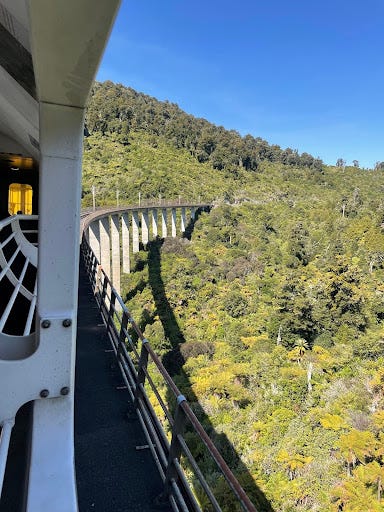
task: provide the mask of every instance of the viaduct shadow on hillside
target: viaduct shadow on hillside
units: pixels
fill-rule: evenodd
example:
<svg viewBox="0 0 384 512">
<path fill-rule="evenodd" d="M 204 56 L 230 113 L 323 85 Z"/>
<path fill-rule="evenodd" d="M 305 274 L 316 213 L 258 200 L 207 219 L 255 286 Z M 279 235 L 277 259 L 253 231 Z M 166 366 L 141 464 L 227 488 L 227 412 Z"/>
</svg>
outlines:
<svg viewBox="0 0 384 512">
<path fill-rule="evenodd" d="M 233 446 L 225 434 L 216 432 L 208 416 L 200 405 L 197 398 L 192 389 L 191 384 L 183 368 L 185 360 L 180 349 L 185 339 L 166 294 L 161 272 L 161 248 L 165 239 L 157 239 L 148 243 L 148 283 L 151 288 L 156 308 L 153 316 L 144 311 L 139 323 L 141 328 L 144 332 L 145 326 L 154 322 L 154 315 L 158 315 L 163 327 L 165 335 L 171 346 L 170 350 L 163 356 L 162 361 L 171 377 L 179 376 L 178 380 L 184 383 L 181 390 L 187 397 L 195 413 L 227 463 L 238 479 L 259 512 L 274 512 L 271 505 L 262 491 L 255 483 L 251 475 Z M 199 447 L 201 443 L 194 439 L 194 434 L 187 429 L 188 443 L 198 462 L 205 463 L 204 468 L 208 467 L 208 471 L 203 471 L 209 482 L 209 472 L 216 473 L 213 484 L 217 484 L 217 471 L 213 462 L 209 466 L 207 462 L 207 454 L 203 453 Z M 223 490 L 223 496 L 221 505 L 224 510 L 235 512 L 242 510 L 239 504 L 231 501 L 231 493 L 226 490 L 226 483 L 217 487 Z M 196 216 L 187 226 L 184 237 L 190 239 L 193 232 L 194 226 L 200 212 Z M 141 281 L 133 291 L 127 294 L 127 299 L 133 297 L 143 285 Z M 168 403 L 174 402 L 174 396 L 167 396 Z M 143 268 L 141 261 L 139 267 Z M 205 510 L 210 510 L 209 506 Z"/>
</svg>

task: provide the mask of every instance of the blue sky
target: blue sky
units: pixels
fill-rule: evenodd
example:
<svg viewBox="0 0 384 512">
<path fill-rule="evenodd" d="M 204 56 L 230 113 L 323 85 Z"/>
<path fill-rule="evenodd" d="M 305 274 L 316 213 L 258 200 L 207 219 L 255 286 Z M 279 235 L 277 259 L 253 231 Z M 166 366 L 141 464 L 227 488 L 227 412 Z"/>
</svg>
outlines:
<svg viewBox="0 0 384 512">
<path fill-rule="evenodd" d="M 262 137 L 271 143 L 308 152 L 333 165 L 340 156 L 350 164 L 354 158 L 364 167 L 372 167 L 376 161 L 384 161 L 384 37 L 384 0 L 378 0 L 289 0 L 204 0 L 124 0 L 97 76 L 99 80 L 113 80 L 160 99 L 177 103 L 187 112 L 228 128 Z"/>
</svg>

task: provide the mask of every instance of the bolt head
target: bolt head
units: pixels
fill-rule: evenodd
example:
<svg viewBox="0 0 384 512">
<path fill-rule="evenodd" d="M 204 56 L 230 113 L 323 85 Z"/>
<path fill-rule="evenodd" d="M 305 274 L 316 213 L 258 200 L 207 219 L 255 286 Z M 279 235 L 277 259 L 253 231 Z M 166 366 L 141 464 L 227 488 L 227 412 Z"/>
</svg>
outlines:
<svg viewBox="0 0 384 512">
<path fill-rule="evenodd" d="M 46 319 L 41 322 L 41 327 L 45 329 L 50 327 L 51 323 L 50 320 L 49 320 Z"/>
<path fill-rule="evenodd" d="M 70 390 L 68 386 L 66 386 L 61 388 L 60 393 L 63 397 L 64 396 L 68 395 Z"/>
<path fill-rule="evenodd" d="M 40 397 L 43 398 L 47 398 L 49 395 L 49 390 L 45 389 L 44 389 L 40 391 Z"/>
<path fill-rule="evenodd" d="M 62 323 L 63 326 L 67 328 L 68 327 L 70 327 L 72 323 L 71 319 L 64 319 Z"/>
</svg>

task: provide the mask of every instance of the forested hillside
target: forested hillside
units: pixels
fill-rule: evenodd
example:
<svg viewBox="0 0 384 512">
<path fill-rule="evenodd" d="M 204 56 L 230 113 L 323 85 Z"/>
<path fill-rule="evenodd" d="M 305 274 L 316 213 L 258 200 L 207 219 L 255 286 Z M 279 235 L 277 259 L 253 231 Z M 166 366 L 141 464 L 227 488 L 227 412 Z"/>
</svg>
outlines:
<svg viewBox="0 0 384 512">
<path fill-rule="evenodd" d="M 249 134 L 242 138 L 235 130 L 226 130 L 222 127 L 218 127 L 204 119 L 199 119 L 185 113 L 175 104 L 167 102 L 161 102 L 151 97 L 122 86 L 107 82 L 95 84 L 87 114 L 86 124 L 88 132 L 113 133 L 118 135 L 119 141 L 124 144 L 129 143 L 129 132 L 134 131 L 144 131 L 148 134 L 164 137 L 173 147 L 186 149 L 199 163 L 208 162 L 216 169 L 222 169 L 234 166 L 238 166 L 248 170 L 256 170 L 259 162 L 263 160 L 320 169 L 322 164 L 321 160 L 317 159 L 306 153 L 299 155 L 297 151 L 290 148 L 283 149 L 276 145 L 270 145 L 260 137 L 255 138 Z"/>
<path fill-rule="evenodd" d="M 145 197 L 178 197 L 215 201 L 215 207 L 199 216 L 189 238 L 157 240 L 135 257 L 136 271 L 123 279 L 128 306 L 211 434 L 219 445 L 230 465 L 261 510 L 280 512 L 306 511 L 331 512 L 378 512 L 384 510 L 384 323 L 384 172 L 328 167 L 308 155 L 281 149 L 253 137 L 243 137 L 183 113 L 178 108 L 108 82 L 96 86 L 87 117 L 88 135 L 85 140 L 84 203 L 90 204 L 90 186 L 96 185 L 98 201 L 113 201 L 117 188 L 126 202 L 136 202 L 138 191 Z M 227 511 L 236 510 L 226 494 Z M 212 483 L 221 489 L 221 482 L 212 474 Z M 256 487 L 262 489 L 269 506 Z M 204 146 L 209 134 L 212 144 Z"/>
</svg>

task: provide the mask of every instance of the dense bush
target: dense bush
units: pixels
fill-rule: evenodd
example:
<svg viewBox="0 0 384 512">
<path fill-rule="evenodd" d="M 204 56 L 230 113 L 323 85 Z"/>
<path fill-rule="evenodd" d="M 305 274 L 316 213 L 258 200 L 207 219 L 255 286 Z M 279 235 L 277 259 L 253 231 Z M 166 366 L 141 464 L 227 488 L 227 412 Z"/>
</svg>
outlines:
<svg viewBox="0 0 384 512">
<path fill-rule="evenodd" d="M 136 203 L 139 191 L 142 198 L 187 198 L 214 201 L 213 209 L 198 216 L 190 240 L 157 241 L 133 259 L 134 273 L 122 277 L 128 305 L 205 426 L 261 511 L 357 512 L 383 510 L 384 374 L 384 231 L 383 172 L 323 167 L 321 173 L 314 169 L 309 155 L 301 155 L 308 163 L 300 166 L 296 156 L 249 136 L 243 138 L 183 113 L 174 105 L 163 104 L 117 85 L 97 83 L 89 112 L 84 164 L 84 204 L 91 204 L 90 188 L 95 184 L 97 201 L 112 202 L 118 188 L 121 200 Z M 197 442 L 189 435 L 193 450 L 230 511 L 235 509 L 231 499 Z"/>
</svg>

